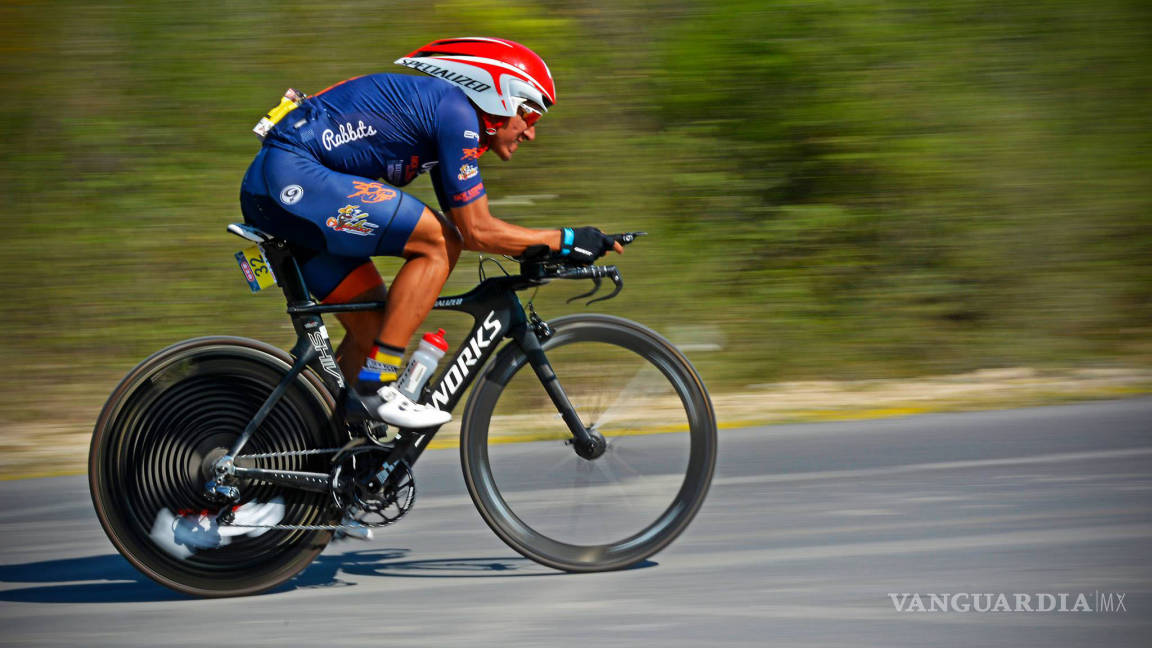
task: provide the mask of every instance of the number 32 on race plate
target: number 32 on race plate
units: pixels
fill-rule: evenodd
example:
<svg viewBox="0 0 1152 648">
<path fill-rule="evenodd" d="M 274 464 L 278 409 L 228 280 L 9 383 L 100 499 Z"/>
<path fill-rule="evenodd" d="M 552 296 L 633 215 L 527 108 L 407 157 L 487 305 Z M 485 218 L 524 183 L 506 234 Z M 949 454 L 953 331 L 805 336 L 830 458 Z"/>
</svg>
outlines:
<svg viewBox="0 0 1152 648">
<path fill-rule="evenodd" d="M 270 266 L 266 260 L 262 249 L 259 245 L 255 245 L 242 251 L 236 253 L 235 257 L 246 280 L 252 292 L 256 292 L 276 284 L 276 279 Z"/>
</svg>

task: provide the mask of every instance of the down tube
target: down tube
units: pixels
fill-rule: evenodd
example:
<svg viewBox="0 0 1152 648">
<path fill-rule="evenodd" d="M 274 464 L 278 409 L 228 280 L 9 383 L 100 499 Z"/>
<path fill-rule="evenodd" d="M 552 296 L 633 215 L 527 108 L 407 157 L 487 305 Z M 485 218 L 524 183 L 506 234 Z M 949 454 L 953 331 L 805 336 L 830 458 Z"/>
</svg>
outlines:
<svg viewBox="0 0 1152 648">
<path fill-rule="evenodd" d="M 515 293 L 505 292 L 499 296 L 487 295 L 471 293 L 461 297 L 452 297 L 437 299 L 434 309 L 455 310 L 472 314 L 474 325 L 467 339 L 459 345 L 455 355 L 432 386 L 426 386 L 421 402 L 430 403 L 443 410 L 451 412 L 476 376 L 499 346 L 500 341 L 518 329 L 525 328 L 527 319 Z M 403 454 L 409 465 L 413 465 L 437 433 L 439 427 L 419 437 Z"/>
<path fill-rule="evenodd" d="M 481 369 L 497 349 L 501 340 L 510 336 L 528 323 L 522 306 L 514 293 L 501 291 L 493 295 L 477 295 L 473 297 L 445 298 L 437 300 L 435 308 L 462 311 L 472 315 L 474 324 L 468 338 L 459 345 L 453 358 L 442 370 L 437 380 L 426 388 L 422 401 L 445 411 L 453 411 L 467 389 Z"/>
</svg>

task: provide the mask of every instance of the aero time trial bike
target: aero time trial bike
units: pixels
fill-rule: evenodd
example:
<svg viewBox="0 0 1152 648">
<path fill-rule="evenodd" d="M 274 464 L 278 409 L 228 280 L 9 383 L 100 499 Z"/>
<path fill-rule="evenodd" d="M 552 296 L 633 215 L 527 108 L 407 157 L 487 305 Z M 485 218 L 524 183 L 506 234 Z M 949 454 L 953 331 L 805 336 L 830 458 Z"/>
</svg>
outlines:
<svg viewBox="0 0 1152 648">
<path fill-rule="evenodd" d="M 272 272 L 285 296 L 298 339 L 290 354 L 256 340 L 234 337 L 203 337 L 180 342 L 151 356 L 130 372 L 112 393 L 96 422 L 89 460 L 90 490 L 100 522 L 117 550 L 144 574 L 166 586 L 197 596 L 243 596 L 276 587 L 305 568 L 337 534 L 367 538 L 373 528 L 395 522 L 411 508 L 415 494 L 413 467 L 439 429 L 391 429 L 368 418 L 357 398 L 350 398 L 322 321 L 321 314 L 382 309 L 385 302 L 321 305 L 311 300 L 290 245 L 251 226 L 234 224 L 228 230 L 260 246 L 249 270 Z M 717 450 L 716 424 L 710 398 L 696 371 L 676 348 L 653 331 L 626 319 L 598 314 L 571 315 L 545 322 L 516 293 L 558 279 L 593 279 L 595 293 L 604 277 L 622 289 L 620 274 L 615 266 L 574 266 L 543 260 L 520 260 L 520 273 L 485 278 L 467 294 L 438 298 L 434 307 L 471 314 L 474 327 L 423 392 L 421 401 L 451 412 L 471 384 L 475 383 L 460 419 L 460 454 L 466 487 L 482 518 L 501 539 L 525 557 L 562 571 L 589 572 L 627 568 L 660 551 L 682 532 L 700 509 L 712 478 Z"/>
</svg>

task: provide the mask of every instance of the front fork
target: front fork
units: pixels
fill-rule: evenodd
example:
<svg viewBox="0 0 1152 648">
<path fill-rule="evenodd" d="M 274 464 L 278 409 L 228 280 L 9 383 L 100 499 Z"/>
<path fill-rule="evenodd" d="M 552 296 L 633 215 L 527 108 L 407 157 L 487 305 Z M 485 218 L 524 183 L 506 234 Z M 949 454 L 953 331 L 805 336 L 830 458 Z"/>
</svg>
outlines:
<svg viewBox="0 0 1152 648">
<path fill-rule="evenodd" d="M 554 405 L 569 429 L 573 437 L 571 443 L 577 455 L 587 460 L 593 460 L 603 455 L 606 449 L 606 443 L 602 435 L 584 425 L 560 383 L 542 348 L 542 343 L 552 336 L 552 331 L 548 324 L 539 318 L 529 303 L 529 325 L 513 331 L 513 335 Z"/>
</svg>

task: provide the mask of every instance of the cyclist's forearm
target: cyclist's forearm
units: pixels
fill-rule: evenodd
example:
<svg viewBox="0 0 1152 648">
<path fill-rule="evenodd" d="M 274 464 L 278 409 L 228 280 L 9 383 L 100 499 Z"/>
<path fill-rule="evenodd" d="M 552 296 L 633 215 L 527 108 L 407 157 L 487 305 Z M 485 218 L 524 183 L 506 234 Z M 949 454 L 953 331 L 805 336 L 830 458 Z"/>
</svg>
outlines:
<svg viewBox="0 0 1152 648">
<path fill-rule="evenodd" d="M 495 227 L 475 232 L 470 235 L 464 235 L 464 247 L 469 250 L 497 254 L 517 255 L 522 253 L 529 247 L 537 245 L 546 245 L 555 250 L 560 248 L 561 230 L 538 230 L 502 223 L 506 227 Z"/>
<path fill-rule="evenodd" d="M 487 209 L 486 196 L 474 202 L 451 210 L 452 217 L 461 234 L 464 248 L 468 250 L 487 253 L 516 255 L 535 245 L 546 245 L 557 251 L 561 244 L 561 230 L 546 230 L 527 228 L 505 222 L 491 215 Z"/>
</svg>

